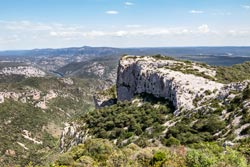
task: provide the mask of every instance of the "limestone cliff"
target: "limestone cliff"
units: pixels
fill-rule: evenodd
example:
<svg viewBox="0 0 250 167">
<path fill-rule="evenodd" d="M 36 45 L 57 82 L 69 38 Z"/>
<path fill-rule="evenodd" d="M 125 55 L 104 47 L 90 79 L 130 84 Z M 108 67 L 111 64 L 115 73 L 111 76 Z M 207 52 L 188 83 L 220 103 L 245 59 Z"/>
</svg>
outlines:
<svg viewBox="0 0 250 167">
<path fill-rule="evenodd" d="M 220 91 L 225 85 L 212 80 L 217 80 L 213 77 L 215 77 L 216 73 L 211 67 L 207 66 L 202 66 L 201 64 L 181 61 L 173 60 L 168 58 L 158 57 L 139 57 L 125 56 L 121 58 L 119 63 L 117 81 L 117 95 L 118 101 L 131 100 L 135 95 L 144 93 L 153 95 L 158 98 L 164 98 L 172 102 L 174 106 L 177 110 L 183 110 L 181 109 L 191 110 L 197 107 L 194 103 L 197 98 L 206 96 L 210 98 L 217 97 Z M 206 97 L 201 99 L 206 100 Z"/>
</svg>

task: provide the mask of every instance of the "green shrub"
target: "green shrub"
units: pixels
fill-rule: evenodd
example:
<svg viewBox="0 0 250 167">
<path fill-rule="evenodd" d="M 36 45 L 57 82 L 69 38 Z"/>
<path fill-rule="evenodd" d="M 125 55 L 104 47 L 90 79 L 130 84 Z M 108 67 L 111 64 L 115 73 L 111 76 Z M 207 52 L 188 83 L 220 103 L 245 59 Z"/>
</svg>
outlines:
<svg viewBox="0 0 250 167">
<path fill-rule="evenodd" d="M 213 93 L 209 90 L 207 90 L 203 93 L 205 93 L 206 96 L 207 94 L 207 96 L 212 94 Z"/>
<path fill-rule="evenodd" d="M 207 118 L 200 119 L 195 123 L 194 128 L 199 131 L 206 132 L 211 132 L 209 133 L 213 134 L 224 128 L 226 126 L 225 121 L 221 120 L 217 115 L 212 115 Z"/>
<path fill-rule="evenodd" d="M 57 162 L 56 160 L 56 164 L 60 166 L 61 165 L 69 165 L 67 166 L 73 165 L 74 161 L 73 156 L 71 153 L 67 153 L 63 154 L 59 156 Z"/>
<path fill-rule="evenodd" d="M 174 58 L 166 56 L 160 55 L 162 54 L 156 54 L 158 55 L 153 55 L 152 57 L 158 60 L 176 60 Z"/>
<path fill-rule="evenodd" d="M 184 156 L 179 154 L 171 154 L 171 156 L 166 159 L 162 164 L 161 162 L 161 167 L 187 167 L 186 164 L 186 160 Z"/>
<path fill-rule="evenodd" d="M 244 89 L 243 94 L 243 100 L 250 99 L 250 88 L 248 84 L 247 87 Z"/>
<path fill-rule="evenodd" d="M 192 150 L 188 151 L 186 158 L 186 162 L 188 167 L 210 167 L 215 164 L 216 164 L 217 160 L 216 156 L 215 155 L 208 152 L 205 152 L 197 150 Z"/>
<path fill-rule="evenodd" d="M 177 139 L 171 136 L 172 137 L 170 137 L 164 141 L 164 145 L 169 146 L 176 146 L 180 145 L 180 141 Z"/>
<path fill-rule="evenodd" d="M 116 148 L 116 146 L 109 141 L 104 139 L 90 139 L 86 141 L 85 140 L 84 147 L 84 155 L 86 155 L 92 157 L 94 160 L 99 161 L 105 161 L 111 154 Z"/>
<path fill-rule="evenodd" d="M 90 167 L 98 167 L 97 162 L 94 161 L 91 157 L 87 156 L 82 156 L 75 162 L 77 162 L 81 165 L 79 166 Z"/>
<path fill-rule="evenodd" d="M 153 155 L 153 157 L 150 163 L 150 164 L 156 167 L 160 166 L 158 167 L 160 167 L 162 163 L 166 160 L 167 156 L 166 158 L 166 153 L 164 152 L 159 151 L 157 152 Z"/>
<path fill-rule="evenodd" d="M 243 139 L 237 142 L 240 144 L 237 146 L 237 150 L 244 155 L 245 155 L 246 159 L 247 157 L 248 162 L 250 162 L 250 138 L 247 138 Z"/>
<path fill-rule="evenodd" d="M 240 167 L 247 167 L 248 165 L 247 166 L 247 161 L 245 157 L 243 155 L 236 151 L 231 149 L 227 149 L 226 153 L 222 155 L 221 160 L 223 162 L 227 164 L 227 166 Z"/>
</svg>

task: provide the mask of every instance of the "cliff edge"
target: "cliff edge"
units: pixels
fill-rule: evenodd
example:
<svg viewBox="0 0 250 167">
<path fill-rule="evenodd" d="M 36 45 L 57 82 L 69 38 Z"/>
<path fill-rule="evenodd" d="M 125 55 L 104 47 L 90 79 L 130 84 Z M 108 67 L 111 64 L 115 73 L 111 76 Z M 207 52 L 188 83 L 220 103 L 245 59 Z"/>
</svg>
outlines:
<svg viewBox="0 0 250 167">
<path fill-rule="evenodd" d="M 157 98 L 164 98 L 173 103 L 173 105 L 177 111 L 184 110 L 195 110 L 200 104 L 208 99 L 221 98 L 226 96 L 230 90 L 224 88 L 229 86 L 218 82 L 216 78 L 216 70 L 211 66 L 204 64 L 187 61 L 174 60 L 174 59 L 168 57 L 156 56 L 145 57 L 137 56 L 123 56 L 119 62 L 117 80 L 117 97 L 118 101 L 131 100 L 134 96 L 142 94 L 150 94 Z"/>
</svg>

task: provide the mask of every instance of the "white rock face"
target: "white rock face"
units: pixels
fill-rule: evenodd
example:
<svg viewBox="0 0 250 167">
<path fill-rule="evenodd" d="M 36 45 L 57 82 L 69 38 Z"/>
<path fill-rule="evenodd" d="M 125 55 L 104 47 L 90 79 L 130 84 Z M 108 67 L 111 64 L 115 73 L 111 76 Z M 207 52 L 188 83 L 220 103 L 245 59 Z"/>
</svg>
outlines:
<svg viewBox="0 0 250 167">
<path fill-rule="evenodd" d="M 55 91 L 51 90 L 49 90 L 47 95 L 45 97 L 46 100 L 50 100 L 56 98 L 58 95 Z"/>
<path fill-rule="evenodd" d="M 249 80 L 246 80 L 241 82 L 237 82 L 231 83 L 226 85 L 220 90 L 218 98 L 221 99 L 227 98 L 232 99 L 236 96 L 234 94 L 230 94 L 231 91 L 234 91 L 241 92 L 247 87 L 250 82 Z"/>
<path fill-rule="evenodd" d="M 74 83 L 74 81 L 70 78 L 61 78 L 60 80 L 61 82 L 69 85 L 73 85 Z"/>
<path fill-rule="evenodd" d="M 0 104 L 3 103 L 4 103 L 4 96 L 0 94 Z"/>
<path fill-rule="evenodd" d="M 44 100 L 45 101 L 40 101 L 34 106 L 42 109 L 48 109 L 47 104 L 46 106 L 46 101 Z"/>
<path fill-rule="evenodd" d="M 47 74 L 45 72 L 39 69 L 32 66 L 20 66 L 16 67 L 6 67 L 1 70 L 0 69 L 0 74 L 9 75 L 14 75 L 12 74 L 19 75 L 23 75 L 27 77 L 43 77 Z"/>
<path fill-rule="evenodd" d="M 94 63 L 90 66 L 89 65 L 89 70 L 88 68 L 87 72 L 92 73 L 93 73 L 98 76 L 101 77 L 103 76 L 105 72 L 105 67 L 101 64 L 99 64 L 96 62 Z"/>
<path fill-rule="evenodd" d="M 23 134 L 22 135 L 24 138 L 33 142 L 36 144 L 43 144 L 43 142 L 41 141 L 37 141 L 36 138 L 32 138 L 31 136 L 33 136 L 30 134 L 32 133 L 27 130 L 23 130 Z"/>
<path fill-rule="evenodd" d="M 65 122 L 65 126 L 62 132 L 60 139 L 60 146 L 61 152 L 64 152 L 70 149 L 74 146 L 80 144 L 78 143 L 82 143 L 89 138 L 91 138 L 92 137 L 88 135 L 88 129 L 87 131 L 79 130 L 79 129 L 81 126 L 75 123 L 70 123 L 72 124 L 66 123 Z"/>
<path fill-rule="evenodd" d="M 12 92 L 0 92 L 0 100 L 1 102 L 0 103 L 3 103 L 5 98 L 7 99 L 11 99 L 15 101 L 18 101 L 19 97 L 23 96 L 22 95 L 22 93 L 18 93 L 14 92 L 10 91 Z"/>
<path fill-rule="evenodd" d="M 137 94 L 141 94 L 143 93 L 150 94 L 158 98 L 164 98 L 171 101 L 177 110 L 183 110 L 181 109 L 191 110 L 195 108 L 195 106 L 193 102 L 195 98 L 203 96 L 215 97 L 219 94 L 217 90 L 220 90 L 224 85 L 208 79 L 191 74 L 186 74 L 177 70 L 170 69 L 177 63 L 179 64 L 183 62 L 172 60 L 166 60 L 158 59 L 151 57 L 138 57 L 124 56 L 120 61 L 118 69 L 117 84 L 117 95 L 119 101 L 130 100 Z M 204 70 L 206 69 L 202 68 L 202 72 L 215 76 L 216 73 L 210 69 Z M 209 91 L 209 94 L 205 93 Z M 198 71 L 201 69 L 200 67 Z"/>
</svg>

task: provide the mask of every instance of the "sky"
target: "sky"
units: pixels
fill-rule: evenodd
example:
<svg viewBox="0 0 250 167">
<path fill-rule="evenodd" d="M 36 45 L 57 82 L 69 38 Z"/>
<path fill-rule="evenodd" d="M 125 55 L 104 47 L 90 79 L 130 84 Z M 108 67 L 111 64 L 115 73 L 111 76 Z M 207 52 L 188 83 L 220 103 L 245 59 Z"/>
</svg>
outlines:
<svg viewBox="0 0 250 167">
<path fill-rule="evenodd" d="M 250 0 L 0 0 L 0 50 L 34 49 L 35 48 L 58 48 L 67 47 L 90 46 L 129 47 L 168 47 L 191 46 L 250 46 Z"/>
</svg>

